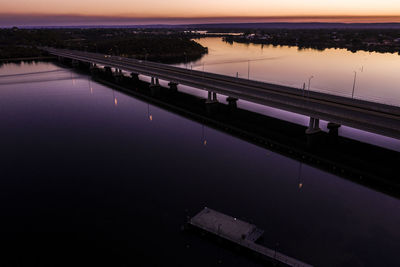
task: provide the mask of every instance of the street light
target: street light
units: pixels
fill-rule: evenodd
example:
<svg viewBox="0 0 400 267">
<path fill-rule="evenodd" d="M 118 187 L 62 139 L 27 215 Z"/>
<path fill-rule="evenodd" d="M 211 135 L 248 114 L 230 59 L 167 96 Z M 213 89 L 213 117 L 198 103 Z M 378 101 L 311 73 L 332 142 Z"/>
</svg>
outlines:
<svg viewBox="0 0 400 267">
<path fill-rule="evenodd" d="M 354 71 L 354 79 L 352 93 L 352 100 L 354 98 L 354 94 L 356 82 L 357 75 L 357 71 Z"/>
<path fill-rule="evenodd" d="M 308 96 L 309 98 L 310 92 L 311 81 L 314 77 L 315 76 L 311 76 L 308 81 Z"/>
<path fill-rule="evenodd" d="M 248 60 L 248 81 L 250 77 L 250 60 Z"/>
<path fill-rule="evenodd" d="M 315 77 L 314 76 L 310 76 L 309 80 L 308 81 L 308 91 L 310 91 L 311 80 Z"/>
</svg>

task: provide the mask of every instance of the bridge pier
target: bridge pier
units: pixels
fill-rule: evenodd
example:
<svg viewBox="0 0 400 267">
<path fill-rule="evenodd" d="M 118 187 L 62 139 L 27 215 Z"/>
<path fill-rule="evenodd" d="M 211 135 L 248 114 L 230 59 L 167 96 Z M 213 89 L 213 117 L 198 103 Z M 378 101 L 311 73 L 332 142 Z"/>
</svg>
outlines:
<svg viewBox="0 0 400 267">
<path fill-rule="evenodd" d="M 139 81 L 139 74 L 137 73 L 132 72 L 130 75 L 133 80 L 135 81 Z"/>
<path fill-rule="evenodd" d="M 310 116 L 310 120 L 308 129 L 306 130 L 306 134 L 314 134 L 319 132 L 322 130 L 319 127 L 319 119 L 318 119 L 311 117 Z"/>
<path fill-rule="evenodd" d="M 327 127 L 329 130 L 329 142 L 332 143 L 336 143 L 337 140 L 339 135 L 339 129 L 341 126 L 342 125 L 330 122 Z"/>
<path fill-rule="evenodd" d="M 206 104 L 210 104 L 213 103 L 212 98 L 212 92 L 210 91 L 208 91 L 208 96 L 206 102 Z"/>
<path fill-rule="evenodd" d="M 112 71 L 111 67 L 105 66 L 104 69 L 106 75 L 110 77 L 112 76 Z"/>
<path fill-rule="evenodd" d="M 328 123 L 327 127 L 329 130 L 329 135 L 338 137 L 338 131 L 341 126 L 342 125 L 338 124 L 330 122 L 331 123 Z"/>
<path fill-rule="evenodd" d="M 177 92 L 178 90 L 177 86 L 178 88 L 178 83 L 173 82 L 169 82 L 171 83 L 168 83 L 168 85 L 170 89 L 171 92 Z"/>
<path fill-rule="evenodd" d="M 115 73 L 116 76 L 121 75 L 122 75 L 122 70 L 117 68 L 116 68 L 114 73 Z"/>
<path fill-rule="evenodd" d="M 218 103 L 217 97 L 217 93 L 213 92 L 212 96 L 212 100 L 214 103 Z"/>
<path fill-rule="evenodd" d="M 208 94 L 207 99 L 205 103 L 206 103 L 206 107 L 207 113 L 211 114 L 212 113 L 216 112 L 218 109 L 218 105 L 217 96 L 215 92 L 208 91 Z"/>
<path fill-rule="evenodd" d="M 151 79 L 151 83 L 149 87 L 150 87 L 151 94 L 152 96 L 156 96 L 160 95 L 161 91 L 160 85 L 159 83 L 159 79 L 157 78 L 152 77 Z"/>
<path fill-rule="evenodd" d="M 122 80 L 123 76 L 122 70 L 117 68 L 116 67 L 114 75 L 116 82 L 120 82 Z"/>
<path fill-rule="evenodd" d="M 321 129 L 319 127 L 319 119 L 311 117 L 310 118 L 309 126 L 308 128 L 305 133 L 306 133 L 307 139 L 307 143 L 309 147 L 314 147 L 323 143 L 323 137 Z"/>
<path fill-rule="evenodd" d="M 218 103 L 217 97 L 217 93 L 209 91 L 208 92 L 208 96 L 206 102 L 206 104 Z"/>
<path fill-rule="evenodd" d="M 238 99 L 233 97 L 229 97 L 226 99 L 231 110 L 233 110 L 237 109 L 237 103 Z"/>
</svg>

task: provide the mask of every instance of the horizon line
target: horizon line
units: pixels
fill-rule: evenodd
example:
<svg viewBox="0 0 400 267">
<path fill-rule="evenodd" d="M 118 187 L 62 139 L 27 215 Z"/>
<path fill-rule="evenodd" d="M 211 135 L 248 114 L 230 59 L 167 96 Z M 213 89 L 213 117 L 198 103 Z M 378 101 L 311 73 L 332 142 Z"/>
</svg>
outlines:
<svg viewBox="0 0 400 267">
<path fill-rule="evenodd" d="M 34 26 L 38 25 L 49 26 L 64 26 L 68 25 L 73 26 L 79 25 L 86 26 L 90 25 L 92 26 L 101 24 L 106 25 L 125 25 L 129 24 L 144 25 L 157 25 L 161 24 L 168 25 L 209 24 L 255 23 L 341 23 L 345 24 L 358 23 L 400 23 L 400 15 L 393 16 L 379 15 L 364 16 L 358 15 L 343 15 L 337 16 L 323 15 L 317 16 L 313 15 L 291 16 L 255 16 L 251 17 L 247 16 L 230 16 L 178 17 L 136 17 L 106 16 L 80 15 L 66 14 L 62 15 L 48 14 L 32 14 L 28 15 L 5 13 L 0 13 L 0 27 L 25 26 Z"/>
</svg>

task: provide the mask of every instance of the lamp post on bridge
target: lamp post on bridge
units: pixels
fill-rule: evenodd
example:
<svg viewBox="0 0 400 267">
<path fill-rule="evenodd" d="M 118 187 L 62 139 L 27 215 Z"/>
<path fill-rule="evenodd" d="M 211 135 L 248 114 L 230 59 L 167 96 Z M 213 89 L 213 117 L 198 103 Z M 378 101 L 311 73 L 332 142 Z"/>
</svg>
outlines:
<svg viewBox="0 0 400 267">
<path fill-rule="evenodd" d="M 356 84 L 357 72 L 358 71 L 354 71 L 354 79 L 353 83 L 352 96 L 352 100 L 354 97 L 354 93 Z"/>
<path fill-rule="evenodd" d="M 248 60 L 248 81 L 250 78 L 250 60 Z"/>
<path fill-rule="evenodd" d="M 311 81 L 314 77 L 315 76 L 311 76 L 308 81 L 308 98 L 310 94 Z"/>
</svg>

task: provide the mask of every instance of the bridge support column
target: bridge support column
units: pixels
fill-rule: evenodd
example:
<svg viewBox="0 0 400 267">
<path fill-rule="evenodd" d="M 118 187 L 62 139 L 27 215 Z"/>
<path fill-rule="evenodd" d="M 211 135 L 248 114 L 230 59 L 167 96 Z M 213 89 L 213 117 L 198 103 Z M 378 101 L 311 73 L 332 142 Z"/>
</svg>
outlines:
<svg viewBox="0 0 400 267">
<path fill-rule="evenodd" d="M 208 91 L 208 96 L 206 102 L 206 104 L 210 104 L 213 103 L 212 98 L 212 92 L 210 91 Z"/>
<path fill-rule="evenodd" d="M 89 69 L 91 74 L 93 75 L 93 74 L 97 73 L 98 69 L 96 64 L 94 63 L 90 63 Z"/>
<path fill-rule="evenodd" d="M 341 126 L 342 125 L 330 122 L 327 127 L 329 130 L 329 142 L 332 143 L 336 143 L 337 140 L 339 135 L 339 129 Z"/>
<path fill-rule="evenodd" d="M 121 81 L 123 77 L 122 71 L 121 69 L 117 69 L 116 67 L 114 75 L 116 82 L 120 82 Z"/>
<path fill-rule="evenodd" d="M 319 127 L 319 119 L 315 119 L 317 118 L 310 117 L 310 120 L 308 129 L 306 130 L 306 134 L 312 134 L 317 133 L 321 131 Z"/>
<path fill-rule="evenodd" d="M 208 90 L 208 95 L 207 99 L 205 103 L 206 103 L 206 107 L 207 113 L 211 114 L 217 111 L 218 107 L 218 103 L 216 93 L 209 91 Z"/>
<path fill-rule="evenodd" d="M 177 92 L 178 90 L 178 83 L 173 82 L 169 82 L 168 85 L 170 89 L 171 92 Z"/>
<path fill-rule="evenodd" d="M 323 144 L 323 137 L 322 133 L 323 133 L 319 127 L 319 119 L 311 117 L 310 116 L 310 120 L 308 129 L 306 130 L 307 142 L 307 143 L 309 147 L 313 147 L 321 144 L 322 142 Z"/>
<path fill-rule="evenodd" d="M 212 97 L 212 101 L 214 102 L 218 102 L 217 97 L 217 93 L 213 92 Z"/>
<path fill-rule="evenodd" d="M 160 95 L 161 91 L 161 90 L 158 78 L 156 78 L 152 77 L 151 79 L 151 83 L 149 87 L 150 87 L 151 94 L 152 96 L 156 96 Z"/>
<path fill-rule="evenodd" d="M 105 73 L 107 77 L 112 77 L 112 71 L 111 67 L 105 66 L 104 69 Z"/>
<path fill-rule="evenodd" d="M 341 126 L 342 125 L 330 122 L 327 127 L 329 130 L 329 135 L 336 136 L 338 136 L 338 131 Z"/>
<path fill-rule="evenodd" d="M 139 74 L 135 73 L 132 72 L 130 75 L 133 82 L 135 83 L 139 82 Z"/>
<path fill-rule="evenodd" d="M 229 106 L 231 110 L 235 110 L 237 107 L 237 103 L 238 99 L 233 97 L 229 97 L 227 98 L 228 106 Z"/>
</svg>

